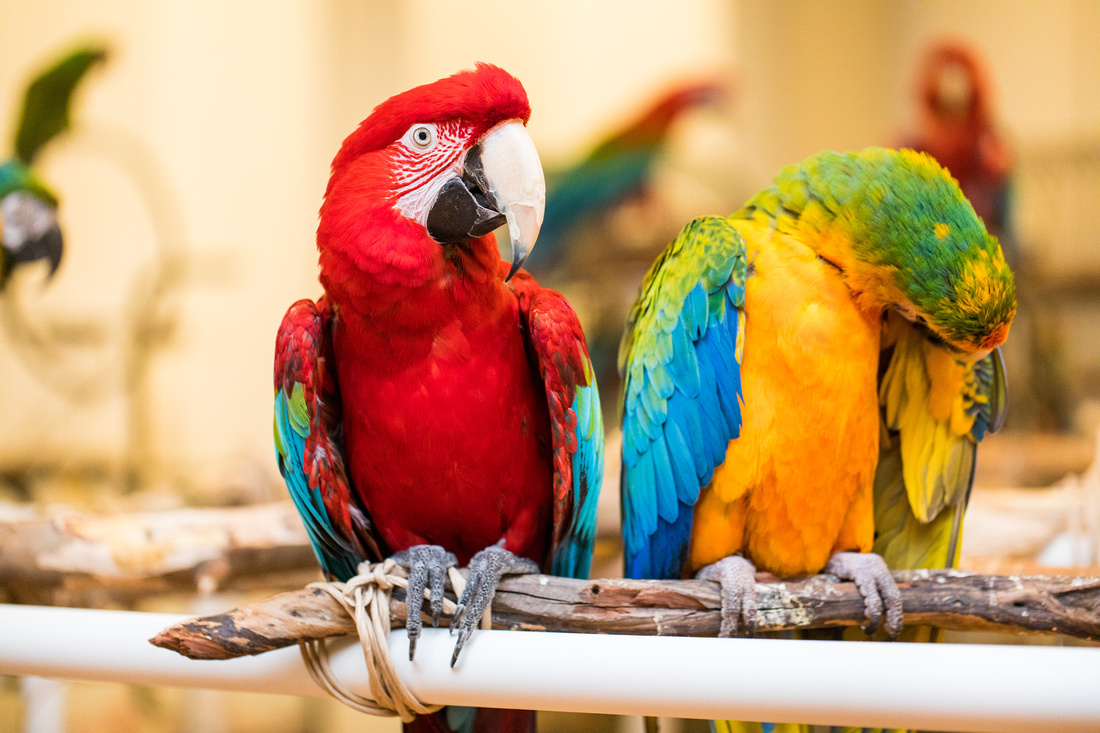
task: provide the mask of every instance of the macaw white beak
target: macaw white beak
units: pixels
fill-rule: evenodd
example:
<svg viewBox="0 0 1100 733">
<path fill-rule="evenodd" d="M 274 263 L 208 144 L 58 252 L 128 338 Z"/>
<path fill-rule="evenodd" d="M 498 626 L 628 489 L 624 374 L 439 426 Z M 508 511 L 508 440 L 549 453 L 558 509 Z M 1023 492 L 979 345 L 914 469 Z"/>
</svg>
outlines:
<svg viewBox="0 0 1100 733">
<path fill-rule="evenodd" d="M 480 157 L 488 194 L 497 211 L 503 214 L 508 225 L 512 254 L 512 263 L 507 279 L 511 278 L 524 263 L 534 246 L 544 217 L 546 189 L 543 171 L 537 151 L 523 123 L 516 119 L 495 126 L 480 142 Z"/>
</svg>

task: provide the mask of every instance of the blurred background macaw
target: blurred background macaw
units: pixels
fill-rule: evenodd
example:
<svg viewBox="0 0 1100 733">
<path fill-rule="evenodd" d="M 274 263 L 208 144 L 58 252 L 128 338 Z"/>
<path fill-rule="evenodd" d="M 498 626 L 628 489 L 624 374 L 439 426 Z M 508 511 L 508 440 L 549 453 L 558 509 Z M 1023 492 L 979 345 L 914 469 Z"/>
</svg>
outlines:
<svg viewBox="0 0 1100 733">
<path fill-rule="evenodd" d="M 654 185 L 656 170 L 668 153 L 674 128 L 693 112 L 716 108 L 729 101 L 731 84 L 718 78 L 680 82 L 599 141 L 576 165 L 548 171 L 545 222 L 538 245 L 525 266 L 538 279 L 569 294 L 583 292 L 581 314 L 596 375 L 608 395 L 615 392 L 619 378 L 615 364 L 619 340 L 632 297 L 634 273 L 644 272 L 646 264 L 675 230 L 668 231 L 668 205 Z M 613 410 L 613 404 L 605 403 L 604 410 Z"/>
<path fill-rule="evenodd" d="M 97 47 L 75 49 L 34 79 L 27 88 L 14 141 L 14 155 L 0 166 L 0 291 L 5 287 L 16 265 L 42 260 L 48 261 L 50 276 L 54 274 L 60 264 L 63 248 L 63 238 L 57 219 L 58 198 L 37 176 L 32 167 L 43 148 L 52 140 L 70 127 L 70 114 L 73 92 L 88 70 L 106 59 L 106 49 Z"/>
<path fill-rule="evenodd" d="M 934 44 L 928 49 L 921 65 L 918 82 L 919 126 L 915 137 L 902 145 L 930 154 L 951 173 L 990 232 L 999 239 L 1010 267 L 1016 266 L 1018 253 L 1010 233 L 1010 187 L 1013 162 L 1010 148 L 995 122 L 992 102 L 993 90 L 984 62 L 971 44 L 961 40 L 944 40 Z"/>
<path fill-rule="evenodd" d="M 545 224 L 540 234 L 539 247 L 530 254 L 527 269 L 538 278 L 569 268 L 579 243 L 577 228 L 594 224 L 614 237 L 613 211 L 632 199 L 647 199 L 653 195 L 651 187 L 655 164 L 666 149 L 672 127 L 684 114 L 702 106 L 719 104 L 728 97 L 727 85 L 718 80 L 685 82 L 672 88 L 638 115 L 603 139 L 577 164 L 565 169 L 548 172 Z"/>
</svg>

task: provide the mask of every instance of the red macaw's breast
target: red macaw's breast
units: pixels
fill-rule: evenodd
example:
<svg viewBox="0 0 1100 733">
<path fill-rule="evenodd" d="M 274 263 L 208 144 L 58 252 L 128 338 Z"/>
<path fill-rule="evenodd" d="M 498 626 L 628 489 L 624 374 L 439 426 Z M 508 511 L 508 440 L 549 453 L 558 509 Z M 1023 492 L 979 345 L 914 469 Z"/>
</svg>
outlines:
<svg viewBox="0 0 1100 733">
<path fill-rule="evenodd" d="M 878 448 L 878 415 L 876 377 L 879 343 L 879 318 L 858 311 L 838 271 L 821 260 L 798 239 L 746 222 L 739 228 L 745 238 L 752 270 L 746 285 L 746 322 L 742 370 L 744 420 L 740 437 L 730 442 L 724 462 L 696 504 L 689 568 L 691 572 L 735 552 L 741 552 L 761 570 L 784 576 L 819 572 L 834 551 L 870 551 L 873 540 L 872 483 Z"/>
<path fill-rule="evenodd" d="M 382 537 L 393 552 L 418 544 L 438 544 L 455 553 L 463 566 L 478 551 L 504 537 L 508 550 L 543 564 L 548 550 L 552 519 L 550 426 L 544 389 L 536 370 L 528 363 L 516 299 L 501 282 L 497 300 L 431 331 L 368 335 L 366 349 L 358 333 L 350 334 L 347 321 L 338 321 L 334 345 L 343 400 L 348 462 L 352 479 Z"/>
</svg>

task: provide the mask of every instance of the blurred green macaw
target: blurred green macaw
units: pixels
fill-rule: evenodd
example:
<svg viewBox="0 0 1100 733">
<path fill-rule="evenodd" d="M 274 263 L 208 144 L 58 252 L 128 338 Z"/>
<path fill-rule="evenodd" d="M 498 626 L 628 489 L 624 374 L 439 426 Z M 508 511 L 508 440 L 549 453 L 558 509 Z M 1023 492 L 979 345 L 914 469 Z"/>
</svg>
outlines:
<svg viewBox="0 0 1100 733">
<path fill-rule="evenodd" d="M 70 52 L 33 80 L 27 89 L 15 139 L 13 157 L 0 165 L 0 292 L 5 287 L 15 267 L 21 264 L 42 260 L 48 261 L 52 277 L 60 263 L 63 249 L 63 239 L 57 219 L 58 198 L 35 174 L 31 166 L 43 147 L 70 126 L 71 99 L 75 87 L 91 67 L 106 59 L 106 50 L 98 47 L 87 47 Z"/>
<path fill-rule="evenodd" d="M 686 112 L 704 105 L 719 103 L 728 96 L 728 88 L 717 80 L 683 83 L 662 96 L 638 117 L 597 144 L 581 162 L 570 168 L 552 173 L 548 179 L 545 215 L 538 248 L 533 250 L 524 267 L 537 276 L 546 274 L 563 261 L 576 238 L 576 229 L 582 222 L 606 217 L 610 211 L 632 197 L 644 193 L 650 181 L 655 164 L 666 146 L 672 126 Z"/>
</svg>

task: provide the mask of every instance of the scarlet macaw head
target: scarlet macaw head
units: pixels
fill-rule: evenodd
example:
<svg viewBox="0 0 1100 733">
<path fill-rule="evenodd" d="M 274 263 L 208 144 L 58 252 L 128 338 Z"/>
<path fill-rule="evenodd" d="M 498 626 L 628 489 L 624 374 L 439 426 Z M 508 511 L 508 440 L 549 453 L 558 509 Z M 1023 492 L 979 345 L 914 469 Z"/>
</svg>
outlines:
<svg viewBox="0 0 1100 733">
<path fill-rule="evenodd" d="M 537 152 L 525 128 L 531 110 L 521 82 L 497 66 L 479 63 L 476 68 L 406 91 L 385 101 L 346 139 L 334 160 L 318 231 L 323 283 L 329 289 L 350 264 L 382 283 L 415 286 L 440 278 L 448 265 L 477 248 L 496 253 L 491 231 L 507 223 L 512 247 L 511 277 L 527 258 L 542 223 L 546 186 Z"/>
</svg>

